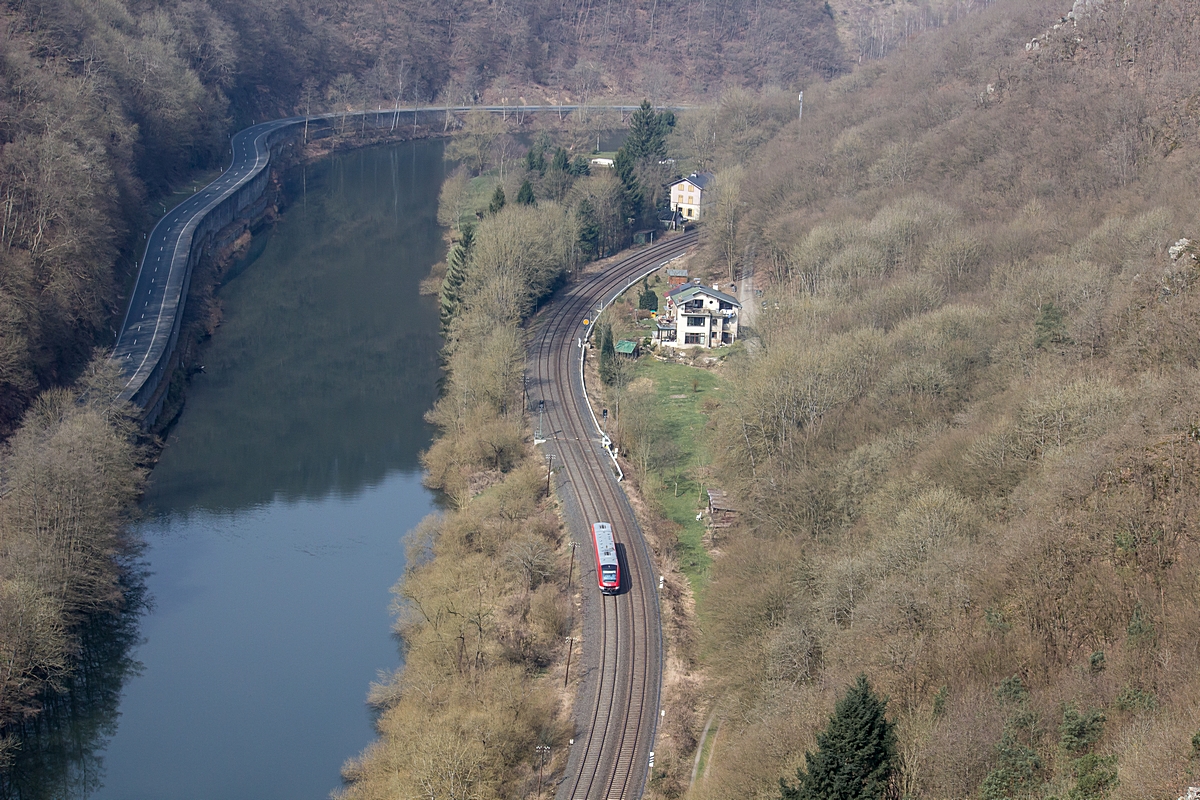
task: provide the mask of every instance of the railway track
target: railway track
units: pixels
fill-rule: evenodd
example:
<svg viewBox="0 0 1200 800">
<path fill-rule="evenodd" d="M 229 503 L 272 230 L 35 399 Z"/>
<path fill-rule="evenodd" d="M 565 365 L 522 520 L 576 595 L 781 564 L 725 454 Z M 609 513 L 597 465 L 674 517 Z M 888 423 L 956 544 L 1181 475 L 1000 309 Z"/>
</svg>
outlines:
<svg viewBox="0 0 1200 800">
<path fill-rule="evenodd" d="M 598 593 L 593 559 L 581 558 L 584 611 L 583 679 L 576 707 L 577 733 L 557 800 L 635 800 L 641 796 L 649 773 L 649 761 L 658 719 L 662 663 L 661 626 L 655 578 L 647 547 L 633 511 L 614 474 L 613 464 L 587 405 L 580 366 L 584 351 L 579 345 L 585 331 L 582 322 L 640 276 L 683 253 L 698 240 L 695 232 L 667 239 L 565 288 L 535 321 L 528 350 L 527 373 L 530 400 L 545 400 L 545 449 L 558 468 L 557 487 L 572 524 L 572 536 L 588 554 L 592 547 L 587 524 L 599 520 L 613 523 L 627 583 L 620 594 L 607 596 Z"/>
</svg>

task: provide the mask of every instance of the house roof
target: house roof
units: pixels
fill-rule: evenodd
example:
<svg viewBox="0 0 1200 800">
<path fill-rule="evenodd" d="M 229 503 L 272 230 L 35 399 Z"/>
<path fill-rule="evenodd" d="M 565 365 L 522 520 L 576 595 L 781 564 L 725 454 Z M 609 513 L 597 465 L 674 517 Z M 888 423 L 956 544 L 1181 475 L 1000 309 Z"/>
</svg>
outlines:
<svg viewBox="0 0 1200 800">
<path fill-rule="evenodd" d="M 615 352 L 623 354 L 630 355 L 634 353 L 636 349 L 636 342 L 629 340 L 620 340 L 614 345 Z"/>
<path fill-rule="evenodd" d="M 717 489 L 708 489 L 707 492 L 709 499 L 709 506 L 714 511 L 739 511 L 729 500 L 725 491 Z"/>
<path fill-rule="evenodd" d="M 710 183 L 715 180 L 715 175 L 707 172 L 693 173 L 687 177 L 676 181 L 671 184 L 672 187 L 681 183 L 687 182 L 691 183 L 703 191 L 708 188 Z"/>
<path fill-rule="evenodd" d="M 685 283 L 671 288 L 664 292 L 664 297 L 672 297 L 677 294 L 688 289 L 689 288 L 699 284 Z"/>
<path fill-rule="evenodd" d="M 740 309 L 741 305 L 737 299 L 729 295 L 701 284 L 685 284 L 672 291 L 667 293 L 677 305 L 687 302 L 697 294 L 704 294 L 708 296 L 733 305 Z"/>
<path fill-rule="evenodd" d="M 689 271 L 686 269 L 680 269 L 668 268 L 667 273 L 668 277 L 688 277 Z"/>
</svg>

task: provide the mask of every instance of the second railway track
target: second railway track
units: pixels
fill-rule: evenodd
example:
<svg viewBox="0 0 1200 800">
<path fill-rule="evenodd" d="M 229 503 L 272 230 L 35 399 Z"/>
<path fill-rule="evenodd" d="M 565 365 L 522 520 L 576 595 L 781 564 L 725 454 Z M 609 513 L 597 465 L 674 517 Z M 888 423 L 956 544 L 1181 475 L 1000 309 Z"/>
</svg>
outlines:
<svg viewBox="0 0 1200 800">
<path fill-rule="evenodd" d="M 558 791 L 558 800 L 636 800 L 643 792 L 658 714 L 662 657 L 659 609 L 654 574 L 645 542 L 630 503 L 615 478 L 611 461 L 587 407 L 580 371 L 584 320 L 637 277 L 686 251 L 698 238 L 694 232 L 667 239 L 564 288 L 534 323 L 528 351 L 529 398 L 545 400 L 545 448 L 559 466 L 557 483 L 576 542 L 591 544 L 585 528 L 589 522 L 606 521 L 616 526 L 618 542 L 623 545 L 628 585 L 621 594 L 603 597 L 595 587 L 594 566 L 581 566 L 584 601 L 583 681 L 576 711 L 577 736 L 569 757 L 566 776 Z"/>
</svg>

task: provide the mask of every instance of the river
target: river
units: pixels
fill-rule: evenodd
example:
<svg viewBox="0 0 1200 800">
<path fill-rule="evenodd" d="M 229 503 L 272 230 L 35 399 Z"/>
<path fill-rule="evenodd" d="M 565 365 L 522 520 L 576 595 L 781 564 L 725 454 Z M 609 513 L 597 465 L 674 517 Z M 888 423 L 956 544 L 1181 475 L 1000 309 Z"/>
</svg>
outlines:
<svg viewBox="0 0 1200 800">
<path fill-rule="evenodd" d="M 102 728 L 89 761 L 58 766 L 75 775 L 25 776 L 23 797 L 91 797 L 108 800 L 320 800 L 340 785 L 340 766 L 374 738 L 366 692 L 379 673 L 400 667 L 399 647 L 391 634 L 390 589 L 404 571 L 403 534 L 434 508 L 434 496 L 422 486 L 418 454 L 432 439 L 422 416 L 436 398 L 439 339 L 436 300 L 418 295 L 418 284 L 445 249 L 434 217 L 444 170 L 441 140 L 349 151 L 292 171 L 286 178 L 291 204 L 220 288 L 225 320 L 201 351 L 204 372 L 194 376 L 185 407 L 153 471 L 143 506 L 150 609 L 140 620 L 140 641 L 130 653 L 142 670 L 124 681 L 115 727 Z"/>
</svg>

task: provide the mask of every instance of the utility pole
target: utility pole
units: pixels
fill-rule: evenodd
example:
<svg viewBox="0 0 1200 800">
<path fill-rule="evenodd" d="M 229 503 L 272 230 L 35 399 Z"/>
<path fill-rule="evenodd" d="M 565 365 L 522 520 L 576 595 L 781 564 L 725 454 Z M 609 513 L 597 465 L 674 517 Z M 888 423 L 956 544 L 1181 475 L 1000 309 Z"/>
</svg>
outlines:
<svg viewBox="0 0 1200 800">
<path fill-rule="evenodd" d="M 571 559 L 569 565 L 568 585 L 567 590 L 568 600 L 570 603 L 571 593 L 571 588 L 573 573 L 573 566 L 575 558 L 575 553 L 577 544 L 574 542 L 571 543 Z"/>
<path fill-rule="evenodd" d="M 566 666 L 566 670 L 564 676 L 564 688 L 568 685 L 569 677 L 569 670 L 572 652 L 574 643 L 577 641 L 574 637 L 567 637 L 566 640 L 568 644 L 568 653 Z"/>
<path fill-rule="evenodd" d="M 802 90 L 799 94 L 799 102 L 798 127 L 802 119 L 803 107 L 803 94 Z"/>
<path fill-rule="evenodd" d="M 550 487 L 552 471 L 552 466 L 554 458 L 554 454 L 549 454 L 547 461 L 548 465 L 547 474 L 546 491 L 549 496 L 550 491 Z"/>
</svg>

